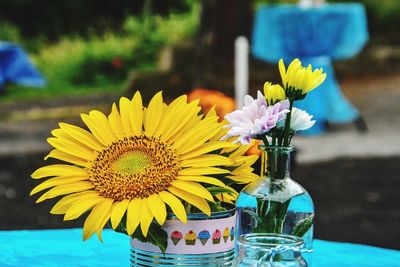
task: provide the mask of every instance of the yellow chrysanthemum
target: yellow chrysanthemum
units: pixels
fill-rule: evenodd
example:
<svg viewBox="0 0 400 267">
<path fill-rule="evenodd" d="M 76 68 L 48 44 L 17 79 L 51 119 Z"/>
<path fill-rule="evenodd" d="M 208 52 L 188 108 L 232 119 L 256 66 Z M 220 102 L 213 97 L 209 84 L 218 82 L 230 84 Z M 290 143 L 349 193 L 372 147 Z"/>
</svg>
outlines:
<svg viewBox="0 0 400 267">
<path fill-rule="evenodd" d="M 269 82 L 265 82 L 264 87 L 264 94 L 266 98 L 268 105 L 272 105 L 276 104 L 276 103 L 286 99 L 286 96 L 285 91 L 281 86 L 277 84 L 273 84 Z"/>
<path fill-rule="evenodd" d="M 288 98 L 292 98 L 296 100 L 302 99 L 308 92 L 314 89 L 320 85 L 326 78 L 326 73 L 323 73 L 322 67 L 313 71 L 311 64 L 306 68 L 302 66 L 302 64 L 300 60 L 296 58 L 290 64 L 287 70 L 282 59 L 280 59 L 279 64 L 279 69 L 285 91 Z"/>
<path fill-rule="evenodd" d="M 234 159 L 210 153 L 233 145 L 223 141 L 209 141 L 220 131 L 222 126 L 215 114 L 204 117 L 199 114 L 200 108 L 197 100 L 187 104 L 187 96 L 181 96 L 168 105 L 164 103 L 161 92 L 156 94 L 151 100 L 147 109 L 143 108 L 141 95 L 138 91 L 131 100 L 122 97 L 119 102 L 119 110 L 115 103 L 108 117 L 98 111 L 92 111 L 81 116 L 89 131 L 73 125 L 61 123 L 59 128 L 52 131 L 53 136 L 47 140 L 54 148 L 46 158 L 52 157 L 67 163 L 50 165 L 38 169 L 31 176 L 35 179 L 50 178 L 40 184 L 32 190 L 31 195 L 50 188 L 36 201 L 38 202 L 64 195 L 50 211 L 54 214 L 64 214 L 64 220 L 76 219 L 86 212 L 90 211 L 83 226 L 83 238 L 87 239 L 97 232 L 100 239 L 105 224 L 110 220 L 113 229 L 117 228 L 125 214 L 127 232 L 130 236 L 139 226 L 145 237 L 153 218 L 162 226 L 167 216 L 167 205 L 182 222 L 187 222 L 187 215 L 182 200 L 191 204 L 209 216 L 211 212 L 207 201 L 214 202 L 213 196 L 201 183 L 225 188 L 224 182 L 210 176 L 230 172 L 220 166 L 234 165 Z"/>
</svg>

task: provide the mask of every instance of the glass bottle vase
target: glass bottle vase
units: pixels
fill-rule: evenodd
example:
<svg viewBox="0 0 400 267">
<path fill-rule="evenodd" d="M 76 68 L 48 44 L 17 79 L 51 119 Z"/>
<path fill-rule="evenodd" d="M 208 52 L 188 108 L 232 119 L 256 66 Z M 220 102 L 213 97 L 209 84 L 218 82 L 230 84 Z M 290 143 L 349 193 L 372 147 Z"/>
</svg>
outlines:
<svg viewBox="0 0 400 267">
<path fill-rule="evenodd" d="M 300 185 L 290 178 L 290 158 L 293 147 L 269 147 L 262 147 L 261 170 L 260 178 L 250 184 L 243 189 L 240 194 L 237 203 L 238 215 L 237 226 L 238 236 L 243 234 L 262 233 L 285 234 L 299 237 L 304 239 L 304 249 L 312 249 L 314 212 L 314 206 L 311 198 L 307 191 Z M 311 255 L 305 255 L 309 266 L 311 263 Z"/>
</svg>

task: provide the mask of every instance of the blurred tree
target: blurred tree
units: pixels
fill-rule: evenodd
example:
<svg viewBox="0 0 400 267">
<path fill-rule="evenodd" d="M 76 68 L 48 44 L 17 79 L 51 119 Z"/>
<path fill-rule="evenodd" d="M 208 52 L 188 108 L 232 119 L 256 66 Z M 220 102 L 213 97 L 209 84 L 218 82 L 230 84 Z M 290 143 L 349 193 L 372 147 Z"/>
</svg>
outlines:
<svg viewBox="0 0 400 267">
<path fill-rule="evenodd" d="M 216 88 L 225 89 L 222 81 L 218 81 L 218 78 L 233 78 L 234 41 L 237 37 L 242 35 L 250 38 L 252 23 L 252 17 L 253 9 L 251 0 L 202 0 L 202 8 L 197 45 L 197 53 L 198 71 L 196 71 L 195 86 L 206 86 L 210 88 Z"/>
<path fill-rule="evenodd" d="M 10 1 L 0 1 L 0 21 L 8 22 L 18 27 L 22 36 L 26 38 L 33 38 L 42 35 L 53 41 L 62 35 L 78 33 L 83 34 L 88 33 L 88 29 L 100 32 L 105 30 L 119 29 L 121 24 L 127 16 L 141 14 L 145 1 L 119 0 L 114 1 L 100 0 L 87 0 L 83 1 L 71 0 L 14 0 Z M 156 14 L 166 15 L 172 12 L 185 12 L 189 10 L 193 0 L 152 0 L 152 12 Z"/>
</svg>

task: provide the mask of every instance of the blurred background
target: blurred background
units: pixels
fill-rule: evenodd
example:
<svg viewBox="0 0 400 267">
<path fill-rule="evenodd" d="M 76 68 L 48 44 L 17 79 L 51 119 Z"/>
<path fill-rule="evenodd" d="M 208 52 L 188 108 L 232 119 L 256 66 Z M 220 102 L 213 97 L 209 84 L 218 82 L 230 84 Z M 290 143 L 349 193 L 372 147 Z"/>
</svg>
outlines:
<svg viewBox="0 0 400 267">
<path fill-rule="evenodd" d="M 131 97 L 135 90 L 140 90 L 147 101 L 157 91 L 162 89 L 167 100 L 192 91 L 191 98 L 201 98 L 205 109 L 215 102 L 221 116 L 233 109 L 235 92 L 234 43 L 237 36 L 245 36 L 250 43 L 248 88 L 253 97 L 266 80 L 278 82 L 280 78 L 276 64 L 252 55 L 255 19 L 258 11 L 265 5 L 297 4 L 298 1 L 270 0 L 148 0 L 88 1 L 14 0 L 0 3 L 0 230 L 81 227 L 82 220 L 63 222 L 62 217 L 48 214 L 54 202 L 34 204 L 36 198 L 30 198 L 29 193 L 35 184 L 30 177 L 32 171 L 43 165 L 43 158 L 51 148 L 45 140 L 60 121 L 82 125 L 78 115 L 95 108 L 108 113 L 110 106 L 121 96 Z M 356 0 L 340 2 L 358 2 L 365 7 L 368 24 L 369 39 L 354 56 L 333 62 L 340 90 L 348 101 L 358 110 L 360 117 L 345 123 L 326 123 L 324 132 L 317 135 L 295 136 L 296 155 L 292 177 L 305 187 L 313 197 L 316 208 L 315 236 L 321 239 L 353 242 L 400 249 L 400 212 L 399 208 L 400 168 L 400 143 L 398 139 L 400 127 L 400 17 L 400 0 Z M 293 36 L 286 36 L 288 43 Z"/>
</svg>

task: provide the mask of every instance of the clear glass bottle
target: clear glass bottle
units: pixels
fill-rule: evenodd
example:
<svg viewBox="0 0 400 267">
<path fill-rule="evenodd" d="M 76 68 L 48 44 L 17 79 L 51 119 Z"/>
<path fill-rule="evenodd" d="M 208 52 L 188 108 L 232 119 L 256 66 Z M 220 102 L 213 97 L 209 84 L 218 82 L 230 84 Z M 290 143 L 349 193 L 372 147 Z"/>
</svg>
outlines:
<svg viewBox="0 0 400 267">
<path fill-rule="evenodd" d="M 305 189 L 290 178 L 290 155 L 293 150 L 292 147 L 261 147 L 262 151 L 262 162 L 260 178 L 245 187 L 240 194 L 237 203 L 238 214 L 237 227 L 238 235 L 256 233 L 263 233 L 286 234 L 301 237 L 304 241 L 304 245 L 306 249 L 312 249 L 313 231 L 314 207 L 311 197 Z M 311 264 L 311 256 L 307 254 L 306 258 L 309 265 Z"/>
<path fill-rule="evenodd" d="M 245 235 L 241 235 L 238 239 L 238 254 L 234 262 L 233 267 L 304 267 L 309 266 L 302 255 L 303 240 L 301 238 L 293 236 L 278 234 L 247 234 Z"/>
</svg>

